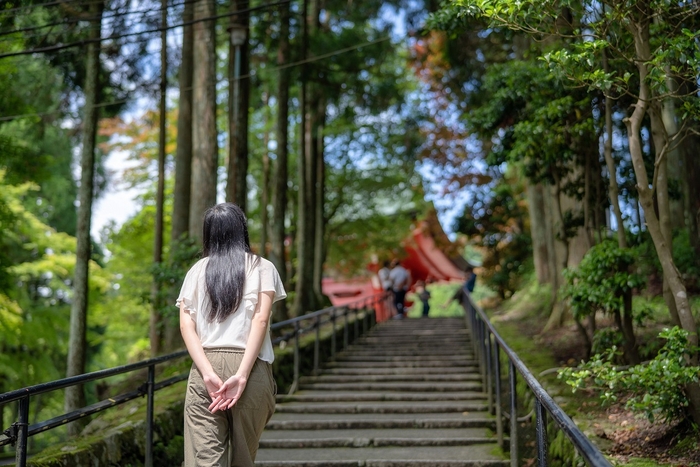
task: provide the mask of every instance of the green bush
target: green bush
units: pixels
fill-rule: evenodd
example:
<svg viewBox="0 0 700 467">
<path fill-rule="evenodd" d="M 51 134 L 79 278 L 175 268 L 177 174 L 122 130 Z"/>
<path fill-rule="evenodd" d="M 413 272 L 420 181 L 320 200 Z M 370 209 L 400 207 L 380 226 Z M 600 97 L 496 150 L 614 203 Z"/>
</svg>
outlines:
<svg viewBox="0 0 700 467">
<path fill-rule="evenodd" d="M 675 326 L 660 333 L 659 337 L 666 340 L 665 344 L 654 359 L 646 363 L 624 368 L 615 367 L 614 361 L 618 353 L 615 345 L 605 353 L 596 355 L 589 361 L 576 368 L 567 368 L 559 372 L 559 377 L 572 387 L 574 392 L 579 389 L 587 388 L 599 391 L 603 403 L 610 403 L 626 398 L 625 406 L 632 411 L 643 414 L 651 421 L 660 418 L 666 422 L 686 418 L 689 402 L 683 388 L 688 384 L 697 384 L 700 367 L 687 365 L 686 359 L 690 353 L 698 351 L 688 347 L 687 332 Z"/>
<path fill-rule="evenodd" d="M 566 283 L 563 289 L 563 296 L 569 300 L 575 318 L 581 319 L 597 311 L 601 311 L 609 313 L 620 309 L 623 305 L 623 296 L 636 288 L 642 287 L 645 283 L 643 277 L 631 271 L 635 261 L 634 252 L 629 249 L 622 249 L 614 242 L 609 240 L 596 245 L 587 252 L 576 270 L 564 270 Z"/>
</svg>

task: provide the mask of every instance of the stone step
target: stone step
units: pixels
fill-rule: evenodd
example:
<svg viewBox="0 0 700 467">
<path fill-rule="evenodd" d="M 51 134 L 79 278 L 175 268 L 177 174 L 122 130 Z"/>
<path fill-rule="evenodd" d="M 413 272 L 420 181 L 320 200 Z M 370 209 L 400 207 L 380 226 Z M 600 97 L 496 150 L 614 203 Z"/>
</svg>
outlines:
<svg viewBox="0 0 700 467">
<path fill-rule="evenodd" d="M 404 346 L 408 348 L 417 346 L 434 348 L 439 347 L 469 347 L 473 345 L 473 341 L 465 335 L 447 336 L 432 336 L 426 337 L 418 336 L 409 333 L 399 336 L 376 336 L 372 338 L 359 338 L 351 344 L 350 348 L 357 348 L 361 346 L 365 346 L 373 348 L 384 347 L 389 348 L 387 344 Z"/>
<path fill-rule="evenodd" d="M 304 384 L 323 383 L 340 383 L 363 382 L 412 382 L 429 381 L 437 383 L 447 382 L 477 381 L 481 380 L 481 375 L 472 373 L 465 373 L 463 374 L 422 374 L 400 375 L 395 374 L 389 375 L 364 374 L 348 375 L 330 375 L 308 376 L 300 378 L 300 383 Z"/>
<path fill-rule="evenodd" d="M 293 402 L 276 405 L 276 413 L 319 413 L 334 414 L 365 413 L 369 414 L 382 413 L 449 413 L 454 412 L 459 413 L 477 411 L 487 411 L 486 403 L 471 401 L 452 401 L 428 400 L 418 404 L 401 401 L 357 402 Z"/>
<path fill-rule="evenodd" d="M 323 383 L 301 384 L 300 390 L 317 390 L 340 391 L 354 390 L 359 391 L 403 391 L 439 393 L 443 392 L 466 391 L 482 391 L 482 387 L 480 382 L 445 382 L 440 384 L 436 384 L 429 382 L 401 382 L 397 383 L 385 382 L 359 382 L 355 383 Z"/>
<path fill-rule="evenodd" d="M 332 392 L 326 391 L 300 391 L 292 395 L 277 395 L 277 401 L 281 403 L 286 402 L 322 402 L 345 401 L 402 401 L 406 402 L 425 401 L 436 400 L 436 394 L 431 392 L 420 392 L 416 393 L 406 392 L 392 392 L 384 391 L 380 392 L 336 391 Z M 486 401 L 486 395 L 480 392 L 472 391 L 474 392 L 446 392 L 440 393 L 440 401 L 457 400 L 463 401 L 468 400 L 473 400 Z"/>
<path fill-rule="evenodd" d="M 295 448 L 299 449 L 312 448 L 345 447 L 420 446 L 453 446 L 492 443 L 498 441 L 494 438 L 487 436 L 486 430 L 482 428 L 462 428 L 460 429 L 375 429 L 353 430 L 331 430 L 321 431 L 317 430 L 275 431 L 265 432 L 260 442 L 260 448 L 270 449 Z"/>
<path fill-rule="evenodd" d="M 318 449 L 259 449 L 255 465 L 263 467 L 312 467 L 411 467 L 415 466 L 426 467 L 482 467 L 491 466 L 506 467 L 510 464 L 497 450 L 492 443 L 463 446 L 378 447 L 353 448 L 349 447 Z"/>
<path fill-rule="evenodd" d="M 340 417 L 330 414 L 310 414 L 276 413 L 266 426 L 265 430 L 326 430 L 349 429 L 389 429 L 428 428 L 432 429 L 449 428 L 488 428 L 492 430 L 496 429 L 495 419 L 483 412 L 465 412 L 461 413 L 431 413 L 403 414 L 344 414 Z"/>
<path fill-rule="evenodd" d="M 385 367 L 375 368 L 371 367 L 367 368 L 359 367 L 328 368 L 323 370 L 323 375 L 397 375 L 436 374 L 440 375 L 449 374 L 466 374 L 478 371 L 478 366 L 468 367 L 455 367 L 449 366 L 447 367 L 405 367 L 399 368 Z"/>
<path fill-rule="evenodd" d="M 377 349 L 390 350 L 395 346 L 402 349 L 411 348 L 419 348 L 424 350 L 439 349 L 458 349 L 469 350 L 473 349 L 471 341 L 467 340 L 462 341 L 462 337 L 444 342 L 437 342 L 433 339 L 417 339 L 411 337 L 403 339 L 385 339 L 369 342 L 356 341 L 348 346 L 346 350 L 361 349 Z"/>
<path fill-rule="evenodd" d="M 471 350 L 463 347 L 430 347 L 420 348 L 413 345 L 404 347 L 396 347 L 392 349 L 369 348 L 365 349 L 347 349 L 340 352 L 339 356 L 350 355 L 383 355 L 393 357 L 430 357 L 434 358 L 440 356 L 440 357 L 454 355 L 462 356 L 474 354 Z"/>
<path fill-rule="evenodd" d="M 376 360 L 376 357 L 403 359 L 409 358 L 415 360 L 451 360 L 458 360 L 468 358 L 474 359 L 475 355 L 469 351 L 465 350 L 450 350 L 442 351 L 439 349 L 424 350 L 426 351 L 416 349 L 407 351 L 385 350 L 377 350 L 346 352 L 340 352 L 336 355 L 336 359 L 342 359 L 346 357 L 369 357 Z"/>
<path fill-rule="evenodd" d="M 364 361 L 351 361 L 335 361 L 329 362 L 324 366 L 327 368 L 390 368 L 414 368 L 437 367 L 444 367 L 448 362 L 423 360 L 421 361 L 409 361 L 405 360 L 393 361 L 377 361 L 369 363 Z M 450 361 L 448 366 L 455 368 L 478 368 L 478 364 L 475 360 L 469 359 L 465 359 L 461 361 Z"/>
<path fill-rule="evenodd" d="M 318 375 L 301 377 L 298 392 L 292 395 L 277 395 L 277 411 L 267 425 L 260 444 L 256 465 L 270 467 L 431 467 L 462 467 L 507 466 L 508 462 L 491 434 L 496 430 L 495 420 L 488 412 L 477 364 L 463 318 L 422 320 L 406 319 L 381 323 L 338 355 Z"/>
<path fill-rule="evenodd" d="M 474 357 L 465 355 L 447 355 L 443 357 L 424 356 L 422 355 L 396 357 L 379 355 L 349 355 L 338 355 L 335 360 L 340 363 L 351 362 L 363 362 L 368 363 L 377 362 L 386 363 L 390 362 L 393 363 L 406 362 L 419 363 L 426 366 L 444 365 L 448 363 L 457 362 L 474 363 Z"/>
</svg>

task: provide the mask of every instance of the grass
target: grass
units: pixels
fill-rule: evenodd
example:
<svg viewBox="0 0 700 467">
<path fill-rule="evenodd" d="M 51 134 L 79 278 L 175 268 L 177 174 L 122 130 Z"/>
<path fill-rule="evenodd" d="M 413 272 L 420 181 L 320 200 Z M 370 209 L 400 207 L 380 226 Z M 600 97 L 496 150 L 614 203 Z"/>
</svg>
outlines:
<svg viewBox="0 0 700 467">
<path fill-rule="evenodd" d="M 429 300 L 430 308 L 429 317 L 459 317 L 464 316 L 464 312 L 460 304 L 451 299 L 456 291 L 461 287 L 462 283 L 447 283 L 441 282 L 439 283 L 428 284 L 427 289 L 431 295 Z M 407 293 L 407 302 L 413 302 L 406 315 L 411 318 L 420 318 L 422 314 L 422 304 L 416 293 Z M 472 296 L 477 302 L 492 297 L 495 293 L 486 287 L 477 283 Z"/>
</svg>

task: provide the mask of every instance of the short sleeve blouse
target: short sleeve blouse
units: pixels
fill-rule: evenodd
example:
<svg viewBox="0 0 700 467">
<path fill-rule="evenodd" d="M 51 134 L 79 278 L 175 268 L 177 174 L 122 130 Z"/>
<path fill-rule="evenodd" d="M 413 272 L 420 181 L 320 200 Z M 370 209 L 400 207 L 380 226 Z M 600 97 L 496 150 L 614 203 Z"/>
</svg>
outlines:
<svg viewBox="0 0 700 467">
<path fill-rule="evenodd" d="M 208 322 L 206 318 L 210 305 L 206 290 L 205 271 L 208 261 L 206 257 L 198 261 L 188 272 L 186 276 L 176 303 L 179 308 L 182 302 L 196 324 L 196 330 L 202 344 L 203 348 L 215 348 L 228 347 L 245 349 L 251 327 L 252 320 L 258 301 L 259 292 L 274 292 L 273 303 L 286 298 L 286 293 L 276 268 L 271 262 L 263 258 L 252 255 L 248 255 L 246 262 L 246 277 L 242 302 L 238 309 L 222 322 Z M 269 332 L 265 336 L 258 358 L 269 363 L 274 362 L 274 355 Z"/>
</svg>

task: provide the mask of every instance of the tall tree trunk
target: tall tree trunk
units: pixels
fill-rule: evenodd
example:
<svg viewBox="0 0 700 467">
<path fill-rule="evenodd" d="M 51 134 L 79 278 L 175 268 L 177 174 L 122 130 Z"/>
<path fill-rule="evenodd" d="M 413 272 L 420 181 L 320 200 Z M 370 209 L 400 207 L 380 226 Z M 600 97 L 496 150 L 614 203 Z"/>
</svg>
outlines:
<svg viewBox="0 0 700 467">
<path fill-rule="evenodd" d="M 185 25 L 183 29 L 182 55 L 179 74 L 179 88 L 180 92 L 177 128 L 175 163 L 175 180 L 173 196 L 173 206 L 171 230 L 172 245 L 188 233 L 190 213 L 190 199 L 192 164 L 192 110 L 193 58 L 193 26 L 189 23 L 193 20 L 194 10 L 194 4 L 191 0 L 184 3 L 182 21 Z"/>
<path fill-rule="evenodd" d="M 660 107 L 660 118 L 663 124 L 665 131 L 665 135 L 670 139 L 676 136 L 679 131 L 679 127 L 677 119 L 676 105 L 674 96 L 678 94 L 678 86 L 668 65 L 664 67 L 665 75 L 665 82 L 669 96 L 662 99 Z M 665 170 L 668 181 L 673 181 L 677 183 L 681 193 L 686 193 L 685 178 L 683 175 L 684 163 L 680 146 L 677 142 L 671 142 L 666 154 L 666 166 Z M 669 221 L 671 225 L 671 232 L 674 228 L 679 229 L 685 227 L 685 215 L 684 202 L 688 203 L 687 197 L 682 196 L 678 199 L 668 199 L 669 207 Z M 663 21 L 660 16 L 655 16 L 654 21 L 657 24 Z"/>
<path fill-rule="evenodd" d="M 556 219 L 554 203 L 555 195 L 551 185 L 542 185 L 545 216 L 544 218 L 545 226 L 544 230 L 545 234 L 547 249 L 549 253 L 547 258 L 550 275 L 549 282 L 555 295 L 561 283 L 560 275 L 561 277 L 560 263 L 558 259 L 560 254 L 557 248 L 556 233 Z"/>
<path fill-rule="evenodd" d="M 203 217 L 204 211 L 216 203 L 217 183 L 218 150 L 216 120 L 216 40 L 214 20 L 203 20 L 216 16 L 215 0 L 195 0 L 194 15 L 195 20 L 200 20 L 194 24 L 194 54 L 198 59 L 198 63 L 194 70 L 193 79 L 193 154 L 189 236 L 201 242 Z"/>
<path fill-rule="evenodd" d="M 651 103 L 648 108 L 651 124 L 651 134 L 656 156 L 656 181 L 654 185 L 656 196 L 656 203 L 658 210 L 658 219 L 663 237 L 671 255 L 673 254 L 673 245 L 671 211 L 671 203 L 669 195 L 668 170 L 668 157 L 669 153 L 667 149 L 668 141 L 657 103 Z M 680 325 L 676 304 L 667 279 L 664 274 L 663 281 L 663 296 L 674 324 Z"/>
<path fill-rule="evenodd" d="M 270 133 L 268 123 L 270 118 L 268 106 L 269 100 L 269 93 L 263 92 L 262 100 L 263 104 L 265 124 L 264 126 L 263 143 L 262 166 L 261 195 L 261 229 L 260 252 L 262 256 L 267 257 L 267 249 L 269 224 L 268 215 L 269 198 L 270 188 L 270 160 L 268 147 L 270 138 Z"/>
<path fill-rule="evenodd" d="M 583 201 L 584 221 L 584 230 L 589 249 L 594 243 L 594 234 L 591 205 L 591 191 L 592 178 L 591 174 L 592 170 L 591 165 L 591 159 L 592 155 L 586 152 L 584 155 L 585 160 L 584 171 L 584 197 Z"/>
<path fill-rule="evenodd" d="M 318 307 L 326 302 L 322 289 L 323 271 L 323 265 L 325 261 L 325 229 L 326 225 L 325 200 L 325 147 L 324 132 L 326 120 L 326 111 L 327 101 L 323 84 L 325 77 L 320 71 L 315 88 L 315 102 L 313 106 L 314 112 L 312 135 L 312 144 L 315 149 L 312 160 L 313 166 L 314 197 L 313 201 L 315 213 L 314 219 L 313 287 Z M 315 0 L 314 16 L 315 20 L 315 33 L 322 34 L 329 30 L 328 15 L 322 18 L 322 13 L 325 9 L 325 0 Z"/>
<path fill-rule="evenodd" d="M 245 213 L 246 209 L 247 193 L 248 151 L 249 89 L 249 39 L 248 35 L 250 14 L 246 11 L 249 3 L 247 0 L 231 0 L 230 7 L 231 13 L 240 12 L 231 16 L 230 28 L 245 32 L 244 39 L 240 45 L 234 45 L 233 38 L 229 43 L 229 146 L 228 169 L 226 196 L 227 201 L 236 203 Z"/>
<path fill-rule="evenodd" d="M 547 244 L 545 213 L 545 207 L 543 193 L 543 188 L 541 184 L 534 185 L 528 182 L 527 188 L 528 210 L 529 214 L 531 235 L 533 244 L 533 257 L 536 276 L 539 284 L 545 284 L 551 282 L 551 273 L 549 267 L 549 252 Z"/>
<path fill-rule="evenodd" d="M 691 243 L 697 255 L 700 255 L 700 166 L 697 162 L 696 149 L 700 144 L 700 137 L 691 134 L 684 140 L 683 149 L 685 162 L 686 184 L 688 190 L 686 207 L 687 211 L 686 215 Z M 697 124 L 695 130 L 700 130 Z"/>
<path fill-rule="evenodd" d="M 618 245 L 622 248 L 627 248 L 626 238 L 623 220 L 619 202 L 619 189 L 616 177 L 617 172 L 612 154 L 613 124 L 612 121 L 612 101 L 607 95 L 605 98 L 605 126 L 604 157 L 609 176 L 609 196 L 614 215 L 617 225 L 617 231 Z M 604 63 L 608 64 L 604 53 L 603 57 Z"/>
<path fill-rule="evenodd" d="M 315 165 L 310 165 L 311 154 L 316 151 L 311 151 L 307 142 L 310 127 L 309 122 L 307 98 L 308 80 L 308 66 L 303 63 L 301 72 L 300 95 L 299 105 L 301 118 L 299 129 L 299 148 L 298 166 L 299 188 L 297 218 L 297 260 L 296 283 L 294 309 L 297 315 L 314 309 L 316 304 L 313 289 L 313 259 L 314 245 L 313 241 L 314 231 L 314 205 L 312 201 L 315 196 L 315 184 L 309 184 L 315 177 Z M 302 15 L 302 22 L 301 61 L 307 58 L 309 39 L 308 0 L 303 0 Z"/>
<path fill-rule="evenodd" d="M 563 303 L 558 300 L 558 290 L 562 271 L 568 266 L 569 256 L 569 239 L 567 238 L 561 199 L 562 194 L 560 177 L 553 171 L 555 183 L 552 195 L 553 213 L 551 237 L 558 239 L 562 254 L 557 251 L 556 242 L 552 239 L 554 256 L 553 266 L 555 277 L 555 282 L 553 282 L 553 307 L 548 320 L 544 328 L 545 331 L 560 327 L 563 323 L 565 317 L 566 309 Z"/>
<path fill-rule="evenodd" d="M 692 350 L 698 347 L 698 337 L 696 324 L 690 309 L 686 289 L 672 256 L 671 249 L 654 209 L 653 191 L 650 187 L 649 180 L 644 162 L 640 132 L 642 123 L 652 96 L 648 81 L 648 67 L 651 59 L 649 25 L 646 19 L 640 22 L 632 21 L 627 25 L 634 40 L 636 56 L 635 60 L 639 76 L 639 94 L 632 115 L 625 120 L 628 134 L 629 148 L 636 177 L 640 201 L 644 210 L 647 226 L 661 264 L 665 280 L 667 281 L 674 299 L 679 321 L 683 329 L 688 332 L 689 346 Z M 696 423 L 700 423 L 700 387 L 697 383 L 685 386 L 686 393 L 689 399 L 691 416 Z M 698 365 L 697 351 L 693 351 L 689 364 Z M 654 125 L 655 116 L 653 111 L 650 116 Z M 662 147 L 657 147 L 656 151 L 662 151 Z M 663 154 L 656 154 L 658 159 Z"/>
<path fill-rule="evenodd" d="M 159 125 L 158 158 L 158 177 L 156 195 L 156 211 L 154 241 L 153 261 L 157 271 L 162 261 L 164 204 L 166 143 L 166 126 L 167 110 L 166 106 L 167 70 L 167 0 L 161 0 L 161 60 L 159 112 L 160 116 Z M 149 330 L 149 335 L 151 351 L 151 357 L 160 354 L 162 341 L 161 316 L 161 302 L 160 298 L 161 282 L 157 272 L 153 279 L 151 298 L 151 310 Z"/>
<path fill-rule="evenodd" d="M 317 148 L 317 153 L 315 162 L 316 178 L 315 215 L 315 231 L 313 287 L 319 304 L 323 304 L 324 300 L 324 296 L 322 288 L 323 272 L 323 265 L 325 261 L 325 238 L 326 214 L 324 209 L 325 199 L 325 182 L 324 133 L 326 105 L 325 98 L 321 97 L 317 103 L 317 116 L 318 122 L 316 138 L 314 142 Z"/>
<path fill-rule="evenodd" d="M 271 233 L 272 251 L 271 260 L 275 265 L 280 275 L 282 281 L 288 288 L 285 243 L 286 232 L 285 225 L 287 206 L 288 164 L 288 151 L 289 83 L 290 73 L 289 68 L 285 67 L 289 62 L 289 33 L 290 11 L 289 3 L 280 6 L 280 38 L 277 61 L 279 70 L 277 97 L 278 107 L 277 112 L 276 131 L 277 153 L 274 176 L 275 195 L 273 203 L 273 216 Z M 274 316 L 280 321 L 288 318 L 285 300 L 275 303 Z"/>
<path fill-rule="evenodd" d="M 81 169 L 81 180 L 79 190 L 79 202 L 76 235 L 77 239 L 76 260 L 73 284 L 73 298 L 71 306 L 69 344 L 66 376 L 70 377 L 85 373 L 87 356 L 86 336 L 89 286 L 89 265 L 91 254 L 91 239 L 90 234 L 93 197 L 96 139 L 100 108 L 96 106 L 100 90 L 100 52 L 101 24 L 104 5 L 103 1 L 96 1 L 89 4 L 89 14 L 92 19 L 90 26 L 89 38 L 91 42 L 87 45 L 86 56 L 86 72 L 84 90 L 85 101 L 82 134 Z M 86 405 L 83 384 L 66 388 L 65 393 L 64 408 L 66 412 L 71 412 Z M 85 422 L 75 422 L 68 425 L 68 434 L 77 435 Z"/>
<path fill-rule="evenodd" d="M 563 248 L 564 255 L 561 259 L 561 270 L 562 270 L 568 267 L 569 257 L 569 239 L 567 235 L 564 213 L 562 208 L 562 204 L 561 200 L 563 192 L 562 189 L 562 183 L 561 179 L 555 170 L 553 171 L 555 183 L 554 187 L 555 191 L 554 202 L 555 212 L 557 216 L 558 228 L 558 236 Z"/>
<path fill-rule="evenodd" d="M 192 110 L 193 58 L 193 27 L 190 23 L 193 19 L 194 5 L 192 1 L 185 2 L 182 18 L 183 26 L 182 54 L 179 75 L 179 98 L 175 160 L 175 177 L 173 193 L 173 204 L 171 222 L 170 262 L 173 266 L 178 260 L 178 251 L 182 242 L 186 239 L 188 233 L 190 217 L 190 198 L 192 178 Z M 176 309 L 172 307 L 163 321 L 163 350 L 167 352 L 175 349 L 181 345 L 181 341 Z"/>
</svg>

